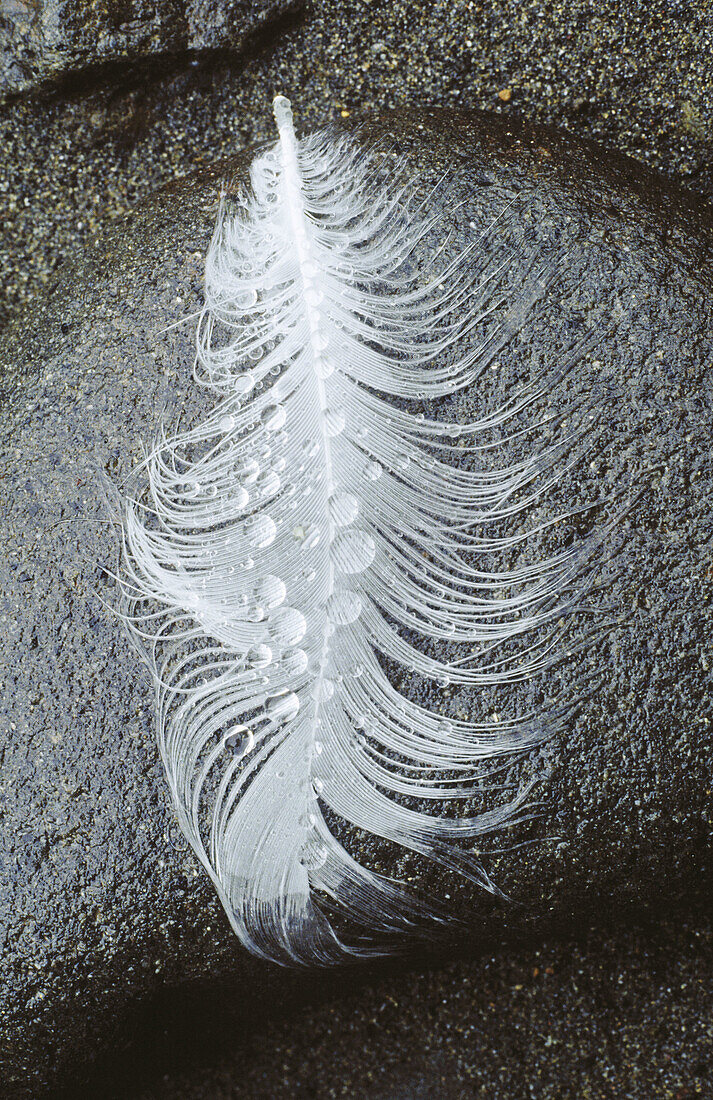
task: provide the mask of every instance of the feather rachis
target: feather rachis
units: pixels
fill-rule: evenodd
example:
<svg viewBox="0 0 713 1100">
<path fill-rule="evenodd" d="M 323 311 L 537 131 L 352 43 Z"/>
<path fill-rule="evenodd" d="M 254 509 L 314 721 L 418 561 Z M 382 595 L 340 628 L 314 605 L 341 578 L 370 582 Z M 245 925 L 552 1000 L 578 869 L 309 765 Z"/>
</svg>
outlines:
<svg viewBox="0 0 713 1100">
<path fill-rule="evenodd" d="M 234 929 L 252 951 L 281 962 L 323 963 L 382 950 L 381 942 L 448 913 L 357 863 L 330 831 L 324 812 L 427 857 L 493 891 L 497 889 L 463 842 L 499 828 L 523 813 L 525 790 L 487 810 L 458 817 L 432 814 L 409 801 L 449 803 L 467 797 L 473 780 L 492 780 L 498 761 L 521 754 L 560 727 L 566 716 L 556 708 L 496 722 L 443 719 L 396 691 L 383 665 L 393 661 L 428 679 L 486 688 L 527 680 L 557 658 L 558 621 L 579 599 L 587 547 L 577 546 L 534 561 L 495 568 L 551 520 L 511 534 L 488 535 L 486 528 L 524 517 L 567 466 L 564 444 L 552 444 L 502 469 L 480 462 L 493 429 L 518 435 L 518 418 L 538 392 L 538 381 L 483 417 L 458 426 L 412 412 L 408 402 L 434 400 L 471 386 L 517 330 L 551 278 L 550 264 L 533 262 L 516 309 L 502 319 L 507 249 L 502 245 L 480 265 L 474 245 L 450 261 L 437 256 L 435 275 L 415 279 L 409 261 L 439 222 L 421 210 L 411 191 L 377 178 L 372 162 L 346 140 L 296 139 L 286 100 L 275 103 L 281 142 L 252 163 L 251 189 L 234 213 L 222 207 L 206 265 L 206 304 L 197 332 L 196 380 L 217 400 L 212 412 L 187 430 L 162 431 L 123 505 L 123 615 L 148 660 L 156 684 L 159 746 L 181 825 L 215 884 Z M 343 943 L 314 900 L 315 894 L 373 935 Z M 470 652 L 444 661 L 428 648 L 443 642 Z"/>
</svg>

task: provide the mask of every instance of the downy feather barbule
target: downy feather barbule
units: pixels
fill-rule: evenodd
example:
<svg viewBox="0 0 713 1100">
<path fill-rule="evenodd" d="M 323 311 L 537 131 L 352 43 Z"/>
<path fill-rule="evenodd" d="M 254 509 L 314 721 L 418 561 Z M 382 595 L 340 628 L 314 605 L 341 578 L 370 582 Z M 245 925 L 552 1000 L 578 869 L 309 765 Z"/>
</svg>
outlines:
<svg viewBox="0 0 713 1100">
<path fill-rule="evenodd" d="M 476 242 L 450 262 L 435 248 L 427 274 L 411 261 L 442 223 L 349 137 L 319 134 L 297 141 L 288 100 L 278 96 L 274 106 L 280 141 L 253 160 L 249 187 L 235 204 L 224 201 L 207 259 L 204 311 L 198 327 L 195 377 L 216 400 L 211 413 L 190 428 L 164 426 L 122 501 L 121 615 L 149 665 L 156 686 L 158 742 L 180 825 L 213 881 L 235 932 L 252 952 L 283 963 L 323 964 L 391 949 L 400 936 L 446 920 L 447 906 L 359 863 L 334 836 L 335 821 L 395 843 L 495 891 L 473 848 L 475 840 L 523 814 L 523 789 L 474 813 L 467 798 L 508 760 L 542 741 L 562 721 L 556 707 L 470 722 L 433 713 L 396 690 L 393 672 L 484 690 L 523 681 L 555 660 L 561 617 L 576 604 L 584 557 L 582 544 L 513 564 L 512 553 L 528 543 L 528 532 L 502 533 L 507 520 L 524 516 L 567 461 L 562 446 L 534 442 L 530 458 L 498 467 L 482 461 L 493 429 L 505 435 L 537 392 L 538 380 L 475 422 L 453 424 L 421 408 L 472 386 L 512 335 L 549 278 L 547 262 L 533 265 L 514 312 L 503 297 L 508 248 Z"/>
</svg>

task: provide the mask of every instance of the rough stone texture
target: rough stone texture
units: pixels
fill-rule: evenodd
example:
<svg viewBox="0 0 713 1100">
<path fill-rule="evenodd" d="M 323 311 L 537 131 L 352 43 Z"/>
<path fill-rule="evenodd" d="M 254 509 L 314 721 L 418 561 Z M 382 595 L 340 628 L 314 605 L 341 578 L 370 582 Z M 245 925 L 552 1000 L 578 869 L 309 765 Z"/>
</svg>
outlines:
<svg viewBox="0 0 713 1100">
<path fill-rule="evenodd" d="M 3 645 L 7 646 L 3 755 L 7 869 L 0 890 L 4 944 L 3 1062 L 7 1095 L 39 1095 L 54 1082 L 87 1080 L 94 1062 L 130 1039 L 138 1008 L 161 988 L 224 981 L 245 1007 L 245 1024 L 279 1004 L 336 995 L 341 979 L 285 975 L 254 963 L 234 943 L 218 905 L 172 821 L 151 731 L 151 692 L 119 630 L 91 590 L 107 593 L 98 562 L 112 560 L 112 535 L 96 490 L 96 467 L 118 479 L 136 459 L 169 394 L 188 392 L 192 322 L 166 333 L 161 328 L 200 304 L 201 265 L 216 209 L 216 183 L 235 163 L 168 189 L 103 239 L 76 272 L 69 272 L 9 330 L 0 354 L 8 403 L 4 421 Z M 607 338 L 546 400 L 551 409 L 596 391 L 601 414 L 596 454 L 579 463 L 558 491 L 586 501 L 632 484 L 643 491 L 623 522 L 605 601 L 616 627 L 598 646 L 558 675 L 573 698 L 593 671 L 601 681 L 570 730 L 548 750 L 549 775 L 537 788 L 545 813 L 512 839 L 537 839 L 535 846 L 486 855 L 498 882 L 521 904 L 499 908 L 453 884 L 453 907 L 475 920 L 477 948 L 639 914 L 655 905 L 663 913 L 698 897 L 709 901 L 710 765 L 711 422 L 710 261 L 713 222 L 709 208 L 632 163 L 563 135 L 486 116 L 431 112 L 364 126 L 362 139 L 390 133 L 428 183 L 447 165 L 458 167 L 458 186 L 470 204 L 462 215 L 484 225 L 514 199 L 500 226 L 528 251 L 542 245 L 567 252 L 568 266 L 538 318 L 502 356 L 501 371 L 466 401 L 479 407 L 595 321 Z M 359 855 L 395 870 L 394 855 L 364 844 Z M 438 876 L 415 862 L 409 869 L 436 888 L 448 889 Z"/>
<path fill-rule="evenodd" d="M 291 95 L 305 127 L 320 125 L 347 112 L 372 112 L 410 104 L 489 109 L 553 123 L 627 153 L 708 194 L 713 190 L 713 21 L 707 5 L 691 0 L 605 0 L 594 8 L 590 0 L 506 0 L 498 4 L 453 0 L 415 4 L 396 0 L 319 0 L 273 22 L 249 39 L 245 51 L 206 56 L 186 53 L 167 66 L 160 58 L 131 71 L 87 72 L 62 94 L 20 97 L 0 110 L 0 204 L 6 203 L 0 233 L 0 324 L 96 236 L 103 226 L 163 183 L 272 134 L 270 103 L 276 89 Z"/>
<path fill-rule="evenodd" d="M 710 972 L 712 940 L 683 917 L 660 928 L 624 933 L 617 948 L 599 931 L 578 942 L 554 942 L 502 952 L 493 959 L 454 962 L 422 972 L 382 974 L 292 1013 L 256 1020 L 247 1028 L 232 997 L 196 995 L 156 1008 L 167 1023 L 166 1037 L 142 1051 L 143 1081 L 113 1061 L 110 1095 L 143 1100 L 264 1100 L 355 1098 L 359 1100 L 544 1100 L 619 1100 L 625 1098 L 684 1100 L 710 1096 L 713 1085 L 713 990 L 705 976 Z"/>
<path fill-rule="evenodd" d="M 271 0 L 233 0 L 222 4 L 211 0 L 165 0 L 156 4 L 143 0 L 93 0 L 4 0 L 0 9 L 0 99 L 71 78 L 88 69 L 96 71 L 110 65 L 133 66 L 150 59 L 151 63 L 208 50 L 244 50 L 247 37 L 292 5 Z"/>
</svg>

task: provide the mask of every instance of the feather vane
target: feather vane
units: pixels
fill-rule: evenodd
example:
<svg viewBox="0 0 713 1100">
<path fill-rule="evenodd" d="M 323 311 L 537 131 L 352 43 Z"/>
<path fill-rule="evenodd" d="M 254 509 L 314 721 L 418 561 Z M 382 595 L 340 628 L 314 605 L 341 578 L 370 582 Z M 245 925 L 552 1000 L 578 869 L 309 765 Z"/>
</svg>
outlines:
<svg viewBox="0 0 713 1100">
<path fill-rule="evenodd" d="M 195 376 L 216 401 L 210 414 L 186 430 L 163 428 L 122 503 L 122 615 L 150 667 L 156 685 L 158 742 L 180 824 L 213 881 L 236 934 L 254 953 L 283 963 L 326 964 L 387 949 L 400 934 L 447 917 L 447 908 L 362 865 L 340 844 L 328 822 L 338 820 L 427 857 L 491 890 L 496 889 L 467 844 L 518 817 L 525 792 L 480 812 L 451 815 L 439 808 L 467 797 L 494 765 L 539 743 L 559 721 L 535 713 L 475 722 L 442 718 L 398 692 L 385 666 L 457 686 L 487 687 L 525 679 L 547 665 L 556 642 L 554 623 L 573 602 L 583 552 L 576 546 L 543 560 L 496 569 L 524 536 L 487 533 L 528 508 L 554 476 L 561 447 L 539 447 L 530 458 L 498 469 L 478 461 L 490 432 L 511 425 L 535 392 L 521 393 L 475 422 L 457 425 L 414 411 L 414 403 L 452 395 L 475 383 L 521 322 L 502 311 L 508 251 L 503 244 L 481 256 L 476 243 L 449 262 L 435 249 L 431 274 L 418 275 L 411 261 L 437 225 L 409 188 L 396 185 L 349 139 L 317 135 L 297 141 L 288 100 L 274 101 L 280 141 L 253 161 L 248 192 L 221 213 L 207 259 L 205 308 L 198 328 Z M 518 302 L 522 318 L 547 283 L 547 266 L 536 264 Z M 361 930 L 350 939 L 337 933 L 333 913 Z M 447 661 L 434 654 L 441 644 L 461 655 Z"/>
</svg>

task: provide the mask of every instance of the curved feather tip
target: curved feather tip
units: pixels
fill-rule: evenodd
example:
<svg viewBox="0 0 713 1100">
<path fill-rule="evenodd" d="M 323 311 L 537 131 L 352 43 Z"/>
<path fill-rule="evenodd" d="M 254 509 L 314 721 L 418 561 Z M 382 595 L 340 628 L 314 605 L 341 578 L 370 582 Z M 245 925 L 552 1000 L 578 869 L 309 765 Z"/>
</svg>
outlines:
<svg viewBox="0 0 713 1100">
<path fill-rule="evenodd" d="M 494 890 L 473 849 L 474 840 L 518 816 L 525 792 L 475 813 L 467 800 L 503 760 L 542 741 L 559 719 L 533 714 L 474 722 L 444 718 L 396 691 L 385 665 L 441 683 L 489 689 L 531 676 L 553 659 L 553 625 L 571 605 L 583 559 L 580 545 L 539 561 L 493 569 L 523 544 L 523 533 L 488 535 L 525 511 L 555 476 L 559 449 L 539 446 L 529 459 L 496 470 L 482 461 L 487 433 L 507 428 L 534 393 L 520 394 L 479 420 L 456 425 L 418 411 L 418 405 L 471 387 L 513 333 L 546 279 L 544 267 L 508 314 L 503 309 L 507 248 L 483 255 L 476 242 L 450 262 L 436 251 L 426 278 L 413 261 L 438 226 L 408 186 L 401 187 L 347 137 L 295 137 L 289 101 L 279 95 L 274 106 L 280 142 L 253 160 L 249 191 L 221 215 L 207 256 L 205 303 L 197 334 L 196 380 L 215 398 L 211 413 L 188 430 L 163 428 L 122 503 L 121 615 L 150 667 L 156 685 L 158 740 L 174 804 L 185 834 L 211 877 L 236 933 L 254 953 L 284 963 L 321 964 L 391 949 L 401 934 L 444 922 L 448 909 L 359 863 L 335 836 L 341 822 L 409 849 Z M 356 933 L 338 935 L 334 918 Z"/>
</svg>

